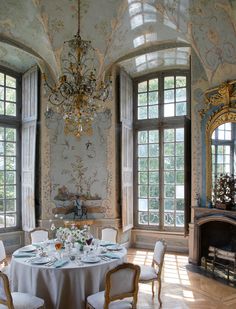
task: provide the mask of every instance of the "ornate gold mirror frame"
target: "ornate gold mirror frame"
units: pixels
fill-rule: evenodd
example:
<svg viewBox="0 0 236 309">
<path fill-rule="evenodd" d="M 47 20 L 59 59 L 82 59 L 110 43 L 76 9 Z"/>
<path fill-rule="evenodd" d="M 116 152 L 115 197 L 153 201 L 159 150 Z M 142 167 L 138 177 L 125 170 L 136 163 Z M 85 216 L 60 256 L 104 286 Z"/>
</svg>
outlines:
<svg viewBox="0 0 236 309">
<path fill-rule="evenodd" d="M 225 123 L 230 122 L 236 122 L 236 80 L 230 82 L 226 82 L 222 84 L 218 87 L 206 91 L 205 96 L 206 102 L 206 108 L 200 111 L 200 115 L 203 117 L 208 110 L 214 106 L 220 106 L 216 111 L 212 112 L 209 117 L 206 124 L 205 136 L 206 148 L 206 196 L 209 201 L 212 197 L 212 163 L 211 144 L 211 140 L 212 134 L 217 127 Z"/>
</svg>

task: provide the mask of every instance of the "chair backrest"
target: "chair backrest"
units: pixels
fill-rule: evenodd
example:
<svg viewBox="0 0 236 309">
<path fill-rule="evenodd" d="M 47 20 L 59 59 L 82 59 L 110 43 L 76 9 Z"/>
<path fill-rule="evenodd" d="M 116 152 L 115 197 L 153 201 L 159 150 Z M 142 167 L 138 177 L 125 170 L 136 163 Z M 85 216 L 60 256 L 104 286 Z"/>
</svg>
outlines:
<svg viewBox="0 0 236 309">
<path fill-rule="evenodd" d="M 117 243 L 117 236 L 118 232 L 117 229 L 116 229 L 112 227 L 106 227 L 102 229 L 102 233 L 101 238 L 103 241 L 109 241 L 115 243 Z"/>
<path fill-rule="evenodd" d="M 10 290 L 9 281 L 9 280 L 6 274 L 5 274 L 0 271 L 0 304 L 6 305 L 8 309 L 14 309 L 14 307 Z"/>
<path fill-rule="evenodd" d="M 120 299 L 128 298 L 129 297 L 133 297 L 133 304 L 135 308 L 137 303 L 138 288 L 138 284 L 140 273 L 140 266 L 129 263 L 124 263 L 119 265 L 113 269 L 107 272 L 106 276 L 105 291 L 105 300 L 104 309 L 108 309 L 110 302 Z"/>
<path fill-rule="evenodd" d="M 30 230 L 30 235 L 31 243 L 35 243 L 42 242 L 48 240 L 49 235 L 49 231 L 45 229 L 41 228 L 37 228 L 35 229 L 31 231 Z"/>
<path fill-rule="evenodd" d="M 157 264 L 159 268 L 159 273 L 161 273 L 161 270 L 163 265 L 165 252 L 166 252 L 167 245 L 164 240 L 158 240 L 155 245 L 153 259 L 153 264 Z"/>
<path fill-rule="evenodd" d="M 6 262 L 6 255 L 5 248 L 4 244 L 2 240 L 0 240 L 0 263 L 5 262 Z"/>
</svg>

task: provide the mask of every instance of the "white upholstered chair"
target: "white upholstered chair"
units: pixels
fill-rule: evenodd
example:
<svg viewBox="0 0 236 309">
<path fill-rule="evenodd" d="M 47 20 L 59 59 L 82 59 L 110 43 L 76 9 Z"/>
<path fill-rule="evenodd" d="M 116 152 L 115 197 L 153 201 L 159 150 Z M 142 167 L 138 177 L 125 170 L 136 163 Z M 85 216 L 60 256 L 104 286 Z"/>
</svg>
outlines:
<svg viewBox="0 0 236 309">
<path fill-rule="evenodd" d="M 139 282 L 143 283 L 147 283 L 152 282 L 152 294 L 154 298 L 154 282 L 158 280 L 158 299 L 161 307 L 162 304 L 160 296 L 161 292 L 161 276 L 164 259 L 165 252 L 167 247 L 166 243 L 162 240 L 158 240 L 155 245 L 153 258 L 152 265 L 153 266 L 143 265 L 141 266 L 141 270 Z"/>
<path fill-rule="evenodd" d="M 35 296 L 25 293 L 15 292 L 11 293 L 9 285 L 9 281 L 7 276 L 4 273 L 0 272 L 0 309 L 41 309 L 45 308 L 44 304 L 44 300 Z"/>
<path fill-rule="evenodd" d="M 35 243 L 42 242 L 48 240 L 49 236 L 49 231 L 45 229 L 41 228 L 37 228 L 30 231 L 30 237 L 31 243 Z"/>
<path fill-rule="evenodd" d="M 102 227 L 101 236 L 101 240 L 105 241 L 109 241 L 115 243 L 117 243 L 117 236 L 118 232 L 117 229 L 116 229 L 112 227 L 104 227 L 103 229 Z"/>
<path fill-rule="evenodd" d="M 9 275 L 9 267 L 8 262 L 6 257 L 6 253 L 4 244 L 2 240 L 0 240 L 0 265 L 1 263 L 0 271 L 1 271 L 6 274 Z"/>
<path fill-rule="evenodd" d="M 99 292 L 87 297 L 86 309 L 121 309 L 136 308 L 138 291 L 138 283 L 140 272 L 140 266 L 129 263 L 124 263 L 119 265 L 113 269 L 107 272 L 105 282 L 105 291 Z"/>
</svg>

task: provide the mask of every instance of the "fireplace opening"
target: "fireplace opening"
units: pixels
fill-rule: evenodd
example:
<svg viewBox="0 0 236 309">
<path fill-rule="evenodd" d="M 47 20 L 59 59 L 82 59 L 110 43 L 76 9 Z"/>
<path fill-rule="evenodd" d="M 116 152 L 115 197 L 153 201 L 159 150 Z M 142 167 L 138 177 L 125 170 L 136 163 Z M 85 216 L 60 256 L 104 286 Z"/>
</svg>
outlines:
<svg viewBox="0 0 236 309">
<path fill-rule="evenodd" d="M 201 257 L 205 256 L 205 258 L 208 254 L 209 245 L 223 250 L 232 252 L 236 252 L 236 225 L 231 224 L 227 222 L 217 221 L 211 221 L 206 223 L 201 226 L 200 239 L 199 262 L 200 264 Z"/>
</svg>

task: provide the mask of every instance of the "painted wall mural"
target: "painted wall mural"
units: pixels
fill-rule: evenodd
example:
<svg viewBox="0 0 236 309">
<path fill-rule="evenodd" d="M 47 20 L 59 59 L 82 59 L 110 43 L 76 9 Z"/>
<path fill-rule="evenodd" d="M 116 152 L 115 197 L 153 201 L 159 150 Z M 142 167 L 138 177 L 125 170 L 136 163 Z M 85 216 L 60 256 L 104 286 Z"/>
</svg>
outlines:
<svg viewBox="0 0 236 309">
<path fill-rule="evenodd" d="M 192 147 L 192 180 L 193 201 L 195 193 L 201 194 L 202 181 L 201 177 L 202 159 L 202 136 L 198 111 L 202 108 L 205 90 L 227 79 L 234 79 L 236 70 L 236 2 L 228 0 L 198 0 L 194 1 L 178 0 L 173 1 L 151 0 L 130 1 L 126 0 L 81 0 L 81 33 L 83 37 L 91 40 L 99 58 L 100 72 L 120 59 L 143 52 L 169 42 L 183 42 L 192 47 L 192 130 L 193 134 Z M 54 199 L 60 187 L 66 186 L 70 193 L 79 194 L 101 198 L 101 207 L 105 207 L 105 212 L 97 214 L 105 217 L 116 217 L 118 201 L 117 186 L 116 146 L 118 142 L 116 139 L 115 98 L 110 102 L 110 106 L 106 112 L 99 114 L 94 126 L 94 135 L 78 139 L 64 134 L 63 121 L 57 113 L 51 121 L 46 121 L 44 117 L 47 101 L 42 91 L 41 96 L 41 114 L 42 134 L 41 141 L 42 157 L 42 200 L 43 208 L 42 219 L 50 218 L 52 209 L 56 207 Z M 10 1 L 6 0 L 1 2 L 0 19 L 0 42 L 4 42 L 4 49 L 0 47 L 0 53 L 5 54 L 0 60 L 0 64 L 11 62 L 17 70 L 21 71 L 31 66 L 32 57 L 13 62 L 13 54 L 17 56 L 17 50 L 13 51 L 12 47 L 25 50 L 30 54 L 37 54 L 44 62 L 56 77 L 60 71 L 63 42 L 72 38 L 77 30 L 77 0 L 62 0 L 52 1 L 44 0 Z"/>
</svg>

